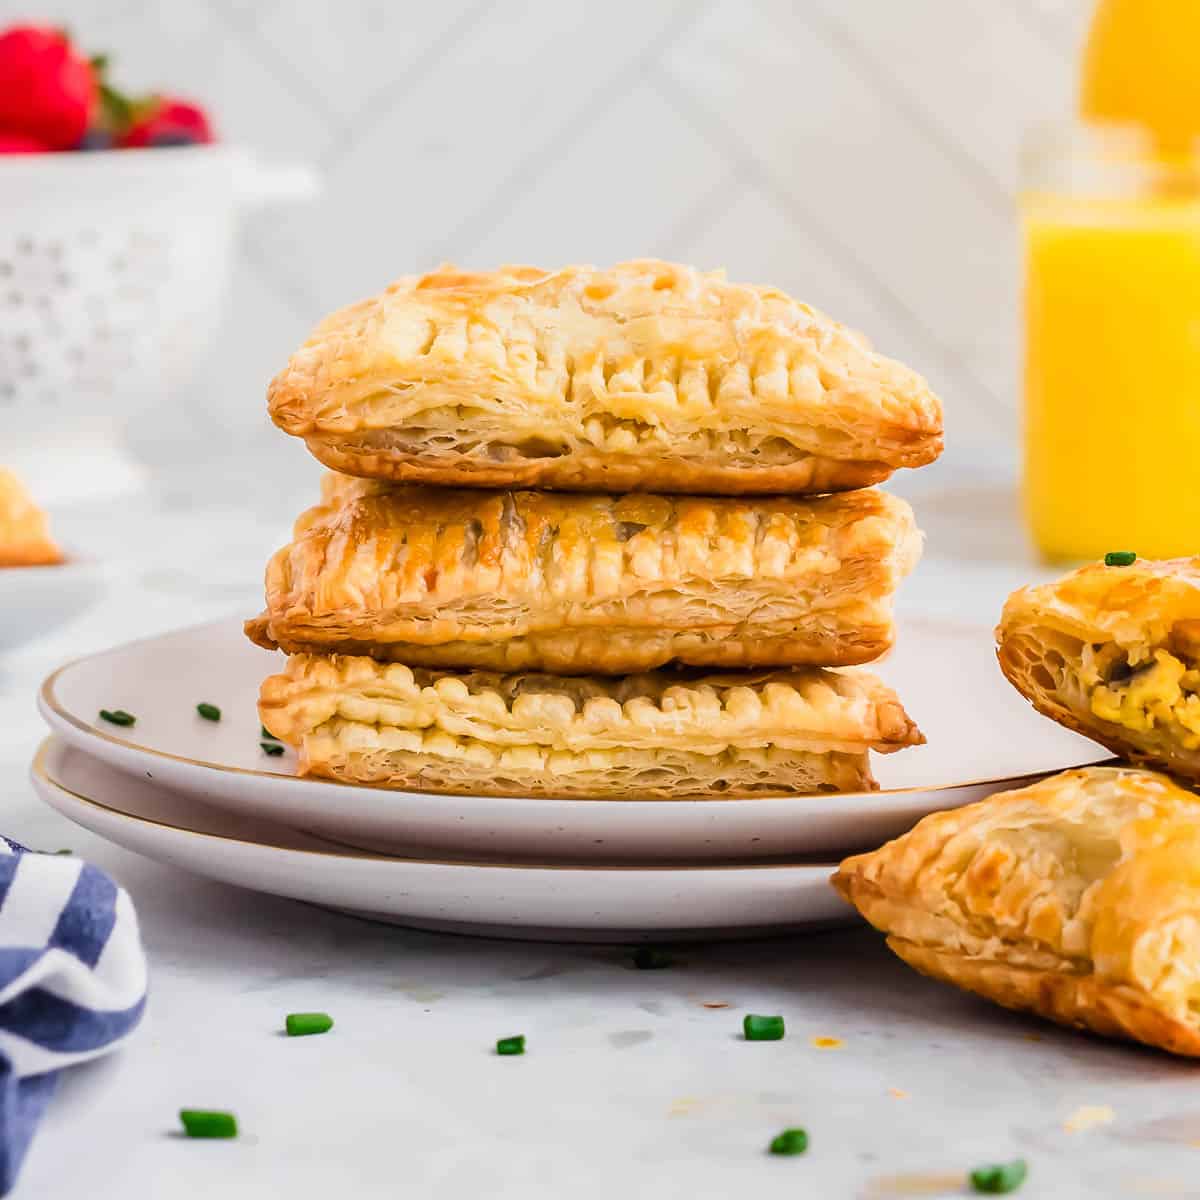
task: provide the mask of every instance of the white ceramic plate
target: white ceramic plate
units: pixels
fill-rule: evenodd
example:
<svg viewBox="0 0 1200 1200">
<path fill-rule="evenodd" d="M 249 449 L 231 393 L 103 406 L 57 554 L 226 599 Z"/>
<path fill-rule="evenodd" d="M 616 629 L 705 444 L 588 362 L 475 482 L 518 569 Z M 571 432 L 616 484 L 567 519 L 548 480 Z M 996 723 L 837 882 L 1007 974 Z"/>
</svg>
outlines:
<svg viewBox="0 0 1200 1200">
<path fill-rule="evenodd" d="M 99 563 L 82 558 L 73 558 L 59 565 L 26 567 L 0 567 L 0 651 L 10 649 L 44 635 L 79 615 L 93 604 L 102 595 L 104 579 Z"/>
<path fill-rule="evenodd" d="M 65 816 L 106 839 L 155 860 L 224 882 L 407 925 L 487 935 L 560 940 L 633 941 L 650 936 L 663 940 L 764 935 L 855 919 L 827 882 L 834 863 L 756 863 L 734 865 L 553 865 L 382 857 L 339 847 L 306 834 L 285 831 L 252 817 L 237 816 L 110 767 L 52 737 L 44 743 L 33 764 L 32 780 L 42 798 Z"/>
<path fill-rule="evenodd" d="M 825 854 L 873 846 L 902 831 L 929 811 L 965 803 L 1032 776 L 1107 758 L 1095 745 L 1036 715 L 1003 679 L 995 663 L 990 630 L 913 623 L 902 628 L 896 652 L 880 667 L 927 735 L 929 745 L 875 760 L 883 791 L 867 794 L 704 801 L 502 799 L 387 791 L 295 777 L 292 754 L 270 759 L 261 750 L 255 697 L 261 679 L 280 666 L 283 657 L 252 646 L 234 622 L 220 622 L 137 642 L 66 665 L 46 680 L 39 700 L 44 717 L 61 738 L 113 766 L 237 811 L 362 847 L 407 853 L 434 848 L 459 854 L 499 853 L 559 861 L 570 858 L 743 858 L 760 855 Z M 102 707 L 135 713 L 137 724 L 127 730 L 102 722 L 97 715 Z M 217 704 L 224 714 L 217 725 L 196 716 L 200 700 Z"/>
</svg>

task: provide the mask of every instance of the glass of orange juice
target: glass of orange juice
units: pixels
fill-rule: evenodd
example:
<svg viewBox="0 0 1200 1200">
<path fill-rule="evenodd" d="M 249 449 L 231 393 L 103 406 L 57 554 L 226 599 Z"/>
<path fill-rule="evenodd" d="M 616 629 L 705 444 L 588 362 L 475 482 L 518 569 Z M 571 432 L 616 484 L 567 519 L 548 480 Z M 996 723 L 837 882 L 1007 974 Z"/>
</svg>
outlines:
<svg viewBox="0 0 1200 1200">
<path fill-rule="evenodd" d="M 1165 156 L 1146 130 L 1083 125 L 1039 132 L 1027 145 L 1021 202 L 1025 289 L 1025 408 L 1024 503 L 1033 538 L 1043 557 L 1052 560 L 1092 558 L 1118 548 L 1157 558 L 1200 553 L 1200 155 L 1179 150 Z"/>
</svg>

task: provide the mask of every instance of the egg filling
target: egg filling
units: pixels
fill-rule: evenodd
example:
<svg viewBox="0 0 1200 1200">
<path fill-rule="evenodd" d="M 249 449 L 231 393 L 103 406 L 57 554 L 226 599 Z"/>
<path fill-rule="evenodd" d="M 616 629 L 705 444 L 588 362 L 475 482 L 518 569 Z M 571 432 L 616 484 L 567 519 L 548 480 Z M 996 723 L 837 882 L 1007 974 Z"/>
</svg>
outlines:
<svg viewBox="0 0 1200 1200">
<path fill-rule="evenodd" d="M 1090 709 L 1095 716 L 1134 732 L 1146 733 L 1159 729 L 1169 732 L 1173 740 L 1186 750 L 1200 749 L 1200 669 L 1163 648 L 1155 649 L 1145 661 L 1130 664 L 1127 654 L 1115 645 L 1108 644 L 1095 653 L 1094 666 L 1100 681 L 1093 688 L 1090 695 Z"/>
</svg>

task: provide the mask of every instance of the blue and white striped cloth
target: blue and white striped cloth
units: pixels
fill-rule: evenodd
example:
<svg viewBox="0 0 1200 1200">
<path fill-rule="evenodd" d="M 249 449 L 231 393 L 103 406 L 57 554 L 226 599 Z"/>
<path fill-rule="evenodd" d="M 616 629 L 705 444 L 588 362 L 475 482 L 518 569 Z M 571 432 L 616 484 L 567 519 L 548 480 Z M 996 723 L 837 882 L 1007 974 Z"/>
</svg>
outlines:
<svg viewBox="0 0 1200 1200">
<path fill-rule="evenodd" d="M 136 915 L 129 895 L 100 870 L 72 856 L 35 853 L 0 836 L 0 1195 L 10 1192 L 37 1125 L 52 1094 L 60 1070 L 108 1052 L 124 1041 L 139 1023 L 145 1006 L 147 975 Z"/>
</svg>

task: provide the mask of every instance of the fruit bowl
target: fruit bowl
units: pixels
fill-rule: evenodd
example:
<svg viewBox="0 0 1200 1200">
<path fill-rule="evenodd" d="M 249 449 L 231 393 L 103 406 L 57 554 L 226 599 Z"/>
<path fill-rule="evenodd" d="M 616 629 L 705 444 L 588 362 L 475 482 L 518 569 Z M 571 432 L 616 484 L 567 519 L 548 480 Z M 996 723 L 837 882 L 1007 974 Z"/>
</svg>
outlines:
<svg viewBox="0 0 1200 1200">
<path fill-rule="evenodd" d="M 238 216 L 264 204 L 308 198 L 316 192 L 316 175 L 305 167 L 266 167 L 243 150 L 223 144 L 81 153 L 24 154 L 0 157 L 0 188 L 6 216 L 0 230 L 0 419 L 5 431 L 4 460 L 33 479 L 46 469 L 46 456 L 88 458 L 95 469 L 103 446 L 115 447 L 126 418 L 149 399 L 170 399 L 188 380 L 218 330 Z"/>
</svg>

